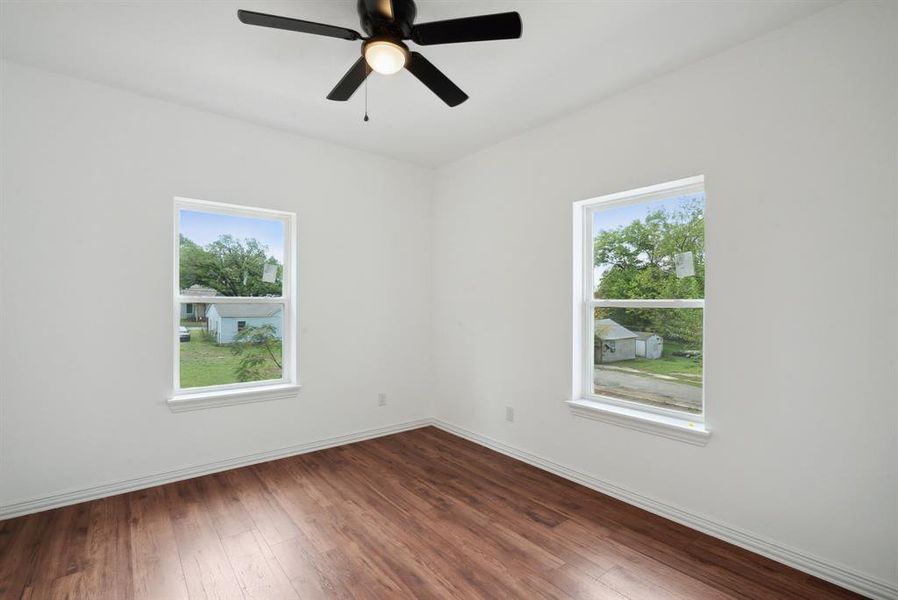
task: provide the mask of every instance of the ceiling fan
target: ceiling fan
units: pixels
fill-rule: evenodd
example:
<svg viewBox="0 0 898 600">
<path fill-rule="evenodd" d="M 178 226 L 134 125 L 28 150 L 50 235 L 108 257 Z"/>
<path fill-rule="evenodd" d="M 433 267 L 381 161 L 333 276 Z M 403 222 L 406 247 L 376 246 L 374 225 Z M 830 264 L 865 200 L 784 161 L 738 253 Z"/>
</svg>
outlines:
<svg viewBox="0 0 898 600">
<path fill-rule="evenodd" d="M 419 53 L 408 49 L 403 40 L 409 40 L 420 46 L 520 38 L 522 31 L 521 17 L 516 11 L 415 24 L 416 8 L 414 0 L 358 0 L 357 9 L 365 36 L 352 29 L 238 9 L 238 20 L 247 24 L 344 39 L 349 41 L 362 40 L 362 55 L 351 67 L 328 95 L 328 100 L 347 101 L 366 79 L 372 70 L 385 75 L 393 74 L 405 68 L 409 71 L 448 105 L 454 107 L 467 100 L 468 96 L 436 67 Z"/>
</svg>

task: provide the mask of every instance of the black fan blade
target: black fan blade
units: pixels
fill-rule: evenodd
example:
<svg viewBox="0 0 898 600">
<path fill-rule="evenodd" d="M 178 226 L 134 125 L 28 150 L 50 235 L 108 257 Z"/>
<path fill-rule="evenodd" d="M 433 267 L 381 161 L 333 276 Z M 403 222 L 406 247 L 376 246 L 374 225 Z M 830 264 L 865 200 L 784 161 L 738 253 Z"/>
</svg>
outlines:
<svg viewBox="0 0 898 600">
<path fill-rule="evenodd" d="M 361 39 L 361 35 L 354 30 L 330 25 L 244 10 L 238 10 L 238 17 L 240 21 L 246 24 L 273 28 L 350 40 L 356 40 Z"/>
<path fill-rule="evenodd" d="M 468 99 L 467 95 L 438 69 L 418 52 L 410 52 L 410 57 L 406 68 L 417 78 L 447 104 L 451 107 L 457 106 Z"/>
<path fill-rule="evenodd" d="M 347 101 L 360 86 L 364 82 L 370 71 L 364 57 L 360 57 L 349 69 L 340 81 L 328 95 L 326 99 L 337 101 Z"/>
<path fill-rule="evenodd" d="M 392 0 L 364 0 L 367 13 L 373 15 L 377 15 L 387 20 L 392 21 L 394 20 L 394 13 Z"/>
<path fill-rule="evenodd" d="M 520 38 L 522 33 L 522 22 L 520 16 L 517 12 L 503 13 L 423 23 L 414 26 L 412 32 L 412 40 L 420 45 L 445 44 Z"/>
</svg>

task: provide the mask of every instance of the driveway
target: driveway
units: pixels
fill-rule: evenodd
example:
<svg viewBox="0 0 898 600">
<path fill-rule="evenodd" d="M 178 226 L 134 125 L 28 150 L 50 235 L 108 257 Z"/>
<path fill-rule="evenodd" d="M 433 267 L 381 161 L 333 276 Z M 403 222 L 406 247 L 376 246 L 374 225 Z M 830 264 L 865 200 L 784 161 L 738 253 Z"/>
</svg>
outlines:
<svg viewBox="0 0 898 600">
<path fill-rule="evenodd" d="M 700 412 L 702 407 L 702 388 L 672 381 L 667 381 L 649 376 L 638 375 L 596 365 L 594 371 L 594 378 L 595 394 L 603 394 L 628 400 L 643 402 L 666 407 L 686 409 L 695 412 Z"/>
</svg>

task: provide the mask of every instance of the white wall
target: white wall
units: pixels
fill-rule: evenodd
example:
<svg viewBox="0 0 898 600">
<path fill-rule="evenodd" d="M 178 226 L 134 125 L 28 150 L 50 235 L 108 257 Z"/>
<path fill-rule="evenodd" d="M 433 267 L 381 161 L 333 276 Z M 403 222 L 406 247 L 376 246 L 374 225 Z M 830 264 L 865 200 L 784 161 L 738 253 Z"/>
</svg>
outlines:
<svg viewBox="0 0 898 600">
<path fill-rule="evenodd" d="M 898 179 L 897 7 L 857 2 L 838 7 L 455 163 L 437 173 L 4 62 L 0 150 L 0 505 L 251 454 L 432 415 L 621 487 L 897 585 L 898 479 L 896 438 Z M 703 173 L 708 187 L 708 398 L 713 440 L 703 448 L 572 416 L 564 404 L 570 389 L 571 201 Z M 176 195 L 297 211 L 299 221 L 302 394 L 299 398 L 172 415 L 164 402 L 170 387 L 171 199 Z M 845 331 L 865 339 L 834 361 Z M 388 393 L 389 406 L 377 408 L 376 393 Z M 506 405 L 515 407 L 516 423 L 504 421 Z M 791 341 L 771 346 L 771 334 Z"/>
<path fill-rule="evenodd" d="M 437 415 L 450 423 L 657 500 L 898 585 L 898 482 L 896 433 L 898 394 L 896 247 L 898 240 L 898 4 L 842 4 L 730 51 L 607 100 L 587 110 L 461 160 L 439 172 L 434 218 L 434 306 Z M 573 416 L 564 404 L 571 386 L 571 202 L 578 200 L 704 173 L 707 181 L 707 399 L 713 438 L 704 448 Z M 837 350 L 844 333 L 864 339 L 847 353 Z M 504 421 L 506 405 L 515 407 L 515 424 Z M 790 341 L 770 345 L 771 337 Z"/>
<path fill-rule="evenodd" d="M 431 171 L 9 63 L 2 64 L 2 179 L 0 213 L 0 316 L 0 505 L 290 446 L 429 416 L 430 364 Z M 175 195 L 297 212 L 299 229 L 301 394 L 298 398 L 175 414 L 164 403 L 170 390 L 172 357 L 171 324 L 172 200 Z M 377 393 L 388 394 L 388 405 L 378 408 Z"/>
</svg>

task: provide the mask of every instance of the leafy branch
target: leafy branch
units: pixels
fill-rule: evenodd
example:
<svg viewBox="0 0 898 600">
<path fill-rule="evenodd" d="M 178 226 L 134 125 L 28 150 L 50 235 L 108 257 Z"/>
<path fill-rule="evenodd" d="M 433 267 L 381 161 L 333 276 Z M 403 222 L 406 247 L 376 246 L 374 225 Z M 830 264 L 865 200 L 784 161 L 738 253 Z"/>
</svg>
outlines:
<svg viewBox="0 0 898 600">
<path fill-rule="evenodd" d="M 246 327 L 235 336 L 231 349 L 234 354 L 240 357 L 236 371 L 236 375 L 241 382 L 248 381 L 256 381 L 264 378 L 264 369 L 270 359 L 280 370 L 282 366 L 275 349 L 279 341 L 275 327 L 269 324 Z"/>
</svg>

